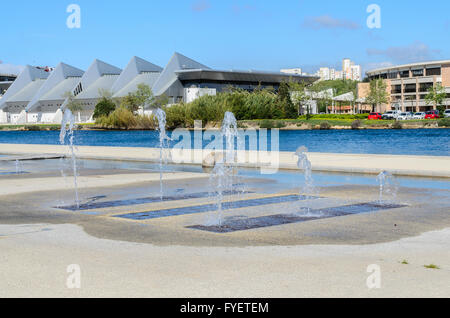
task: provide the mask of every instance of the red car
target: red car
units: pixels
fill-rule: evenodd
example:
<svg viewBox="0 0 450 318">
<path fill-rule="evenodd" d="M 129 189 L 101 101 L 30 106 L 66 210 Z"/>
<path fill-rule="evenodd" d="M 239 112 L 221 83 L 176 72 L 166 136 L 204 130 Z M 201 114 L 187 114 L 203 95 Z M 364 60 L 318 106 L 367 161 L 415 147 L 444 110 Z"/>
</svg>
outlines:
<svg viewBox="0 0 450 318">
<path fill-rule="evenodd" d="M 438 119 L 440 118 L 439 111 L 435 110 L 430 111 L 426 112 L 425 120 L 426 119 Z"/>
<path fill-rule="evenodd" d="M 370 120 L 381 120 L 382 118 L 382 114 L 380 113 L 370 113 L 370 114 L 368 118 Z"/>
</svg>

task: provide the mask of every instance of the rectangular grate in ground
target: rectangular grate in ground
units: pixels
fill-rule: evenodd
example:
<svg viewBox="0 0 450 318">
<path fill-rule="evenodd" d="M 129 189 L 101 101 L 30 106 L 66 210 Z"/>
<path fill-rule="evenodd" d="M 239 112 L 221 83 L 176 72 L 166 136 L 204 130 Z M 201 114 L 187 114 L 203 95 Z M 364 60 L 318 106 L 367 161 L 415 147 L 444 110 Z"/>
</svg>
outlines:
<svg viewBox="0 0 450 318">
<path fill-rule="evenodd" d="M 78 207 L 76 205 L 57 207 L 54 208 L 70 211 L 81 211 L 98 209 L 116 207 L 137 205 L 154 203 L 161 202 L 161 197 L 147 197 L 145 198 L 130 199 L 124 200 L 119 200 L 100 202 L 93 202 L 82 204 Z M 210 193 L 206 192 L 202 192 L 200 193 L 195 193 L 183 195 L 173 196 L 167 196 L 163 197 L 163 202 L 178 201 L 184 200 L 205 198 L 210 196 Z M 227 196 L 242 194 L 249 194 L 253 192 L 247 192 L 229 191 L 224 193 L 224 195 Z"/>
<path fill-rule="evenodd" d="M 377 203 L 364 203 L 358 204 L 328 208 L 317 210 L 310 210 L 308 215 L 312 215 L 317 214 L 317 216 L 305 216 L 293 214 L 280 214 L 260 217 L 233 219 L 227 220 L 220 226 L 218 225 L 214 226 L 196 225 L 187 227 L 187 228 L 199 230 L 216 233 L 229 233 L 276 226 L 298 223 L 322 219 L 339 217 L 349 215 L 373 212 L 401 208 L 406 206 L 404 205 L 387 204 Z"/>
<path fill-rule="evenodd" d="M 118 215 L 114 217 L 136 220 L 144 220 L 191 214 L 203 213 L 217 211 L 219 206 L 216 204 L 207 204 L 205 205 L 201 205 L 195 206 L 161 210 L 147 212 Z M 269 205 L 280 203 L 292 202 L 301 200 L 316 199 L 319 197 L 310 197 L 295 195 L 286 195 L 282 196 L 270 197 L 228 202 L 222 204 L 222 210 L 228 210 Z"/>
</svg>

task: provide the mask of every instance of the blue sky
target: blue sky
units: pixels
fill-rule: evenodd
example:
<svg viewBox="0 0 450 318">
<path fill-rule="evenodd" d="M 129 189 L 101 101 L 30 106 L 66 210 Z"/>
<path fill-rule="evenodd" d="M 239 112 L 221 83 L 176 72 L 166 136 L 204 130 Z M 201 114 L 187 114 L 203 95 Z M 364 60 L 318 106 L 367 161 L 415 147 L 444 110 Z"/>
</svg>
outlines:
<svg viewBox="0 0 450 318">
<path fill-rule="evenodd" d="M 161 66 L 165 66 L 173 52 L 177 51 L 213 68 L 224 69 L 249 69 L 277 71 L 282 68 L 301 67 L 310 72 L 321 66 L 331 66 L 340 68 L 341 58 L 348 57 L 367 69 L 384 65 L 439 59 L 450 59 L 450 18 L 446 16 L 450 9 L 450 2 L 446 0 L 425 1 L 401 0 L 390 1 L 332 0 L 281 0 L 277 1 L 255 0 L 132 0 L 123 1 L 99 0 L 36 0 L 2 1 L 1 9 L 2 33 L 0 56 L 3 65 L 55 65 L 61 61 L 86 70 L 95 57 L 123 68 L 132 56 L 137 55 Z M 373 2 L 381 7 L 381 29 L 369 29 L 366 24 L 367 16 L 366 7 Z M 68 4 L 78 4 L 81 8 L 81 29 L 69 29 L 66 25 Z"/>
</svg>

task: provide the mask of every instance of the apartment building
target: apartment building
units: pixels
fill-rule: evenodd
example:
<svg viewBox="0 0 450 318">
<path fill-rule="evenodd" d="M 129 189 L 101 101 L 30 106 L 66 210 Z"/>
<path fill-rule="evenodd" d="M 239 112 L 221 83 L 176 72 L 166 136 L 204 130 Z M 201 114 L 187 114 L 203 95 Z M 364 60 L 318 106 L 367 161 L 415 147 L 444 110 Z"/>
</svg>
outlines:
<svg viewBox="0 0 450 318">
<path fill-rule="evenodd" d="M 389 100 L 387 104 L 382 106 L 376 111 L 399 110 L 406 112 L 421 112 L 436 109 L 436 105 L 431 105 L 426 102 L 425 98 L 428 93 L 430 87 L 434 87 L 439 83 L 444 87 L 447 94 L 447 98 L 444 102 L 445 107 L 450 109 L 450 60 L 445 60 L 441 61 L 425 62 L 394 66 L 368 71 L 367 76 L 369 80 L 378 79 L 382 79 L 386 81 Z M 358 98 L 364 98 L 368 96 L 370 83 L 358 83 Z"/>
</svg>

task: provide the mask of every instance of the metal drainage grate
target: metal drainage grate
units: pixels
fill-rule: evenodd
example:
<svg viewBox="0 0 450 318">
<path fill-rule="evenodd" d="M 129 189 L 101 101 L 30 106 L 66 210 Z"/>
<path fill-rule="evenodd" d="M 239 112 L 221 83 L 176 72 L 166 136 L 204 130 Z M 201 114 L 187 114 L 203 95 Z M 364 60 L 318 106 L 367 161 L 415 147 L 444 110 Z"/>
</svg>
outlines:
<svg viewBox="0 0 450 318">
<path fill-rule="evenodd" d="M 59 207 L 54 208 L 70 211 L 81 211 L 98 209 L 115 207 L 128 206 L 161 202 L 161 197 L 148 197 L 146 198 L 141 198 L 125 200 L 121 200 L 100 202 L 91 202 L 82 204 L 78 207 L 75 205 Z M 175 196 L 167 196 L 163 197 L 163 202 L 176 201 L 184 200 L 205 198 L 210 196 L 210 193 L 206 192 L 200 192 L 202 193 L 197 193 Z M 248 194 L 252 192 L 227 191 L 229 192 L 224 192 L 224 196 L 228 196 L 242 194 Z"/>
<path fill-rule="evenodd" d="M 161 218 L 173 216 L 211 212 L 219 210 L 217 204 L 209 204 L 203 205 L 162 210 L 148 212 L 136 213 L 114 216 L 116 217 L 137 220 L 143 220 Z M 239 209 L 241 208 L 261 206 L 273 204 L 291 202 L 310 199 L 317 199 L 317 197 L 310 197 L 294 195 L 287 195 L 285 196 L 281 196 L 247 200 L 228 202 L 222 203 L 222 209 L 225 210 Z"/>
<path fill-rule="evenodd" d="M 337 217 L 355 214 L 374 212 L 405 207 L 405 205 L 400 205 L 376 203 L 365 203 L 359 204 L 329 208 L 318 210 L 310 210 L 308 215 L 312 215 L 316 214 L 317 216 L 306 216 L 291 214 L 282 214 L 252 218 L 231 219 L 226 220 L 222 226 L 208 226 L 200 225 L 190 226 L 186 228 L 194 229 L 216 233 L 229 233 L 254 229 L 284 225 L 310 221 Z"/>
</svg>

